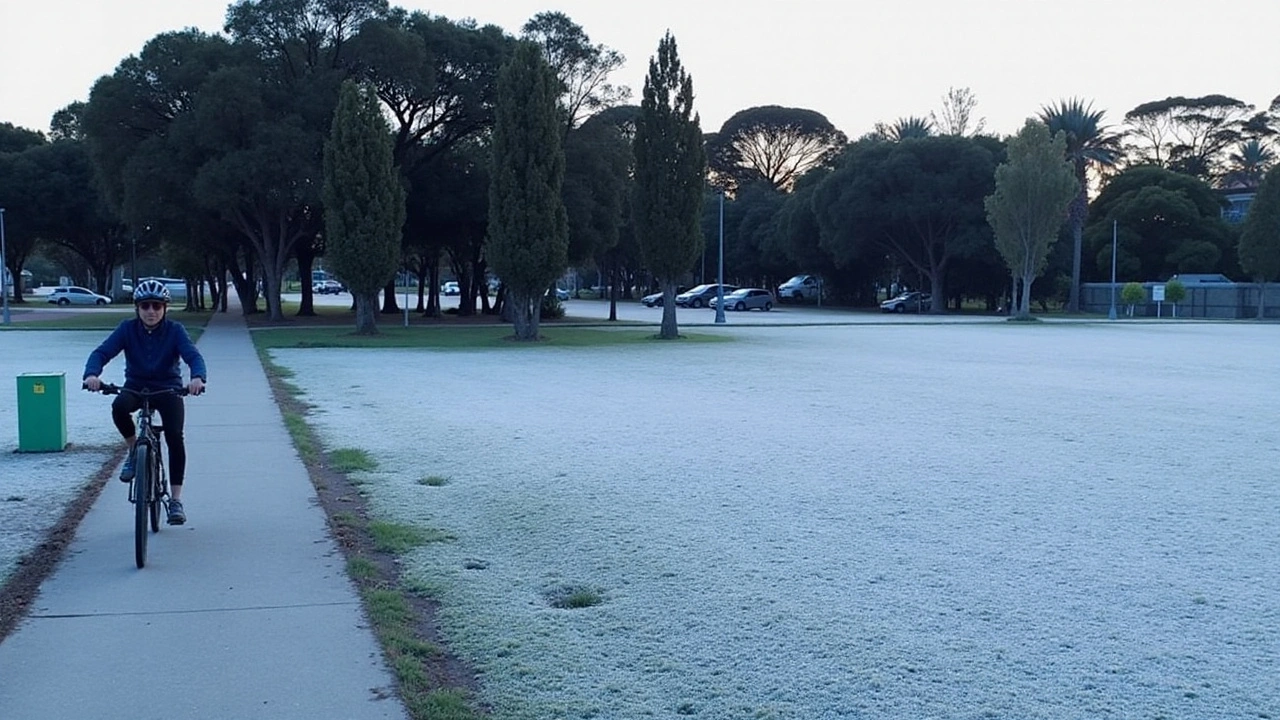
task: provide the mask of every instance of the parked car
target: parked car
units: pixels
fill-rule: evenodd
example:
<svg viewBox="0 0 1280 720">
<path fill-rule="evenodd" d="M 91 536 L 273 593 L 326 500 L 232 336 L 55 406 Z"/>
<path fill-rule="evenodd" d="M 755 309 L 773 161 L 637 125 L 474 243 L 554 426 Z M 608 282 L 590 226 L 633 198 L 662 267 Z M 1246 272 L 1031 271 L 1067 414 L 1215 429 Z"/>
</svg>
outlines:
<svg viewBox="0 0 1280 720">
<path fill-rule="evenodd" d="M 740 288 L 724 296 L 724 306 L 726 310 L 746 311 L 753 309 L 759 309 L 766 312 L 771 310 L 775 301 L 774 295 L 769 290 L 757 288 Z M 718 298 L 714 297 L 708 303 L 713 308 L 717 307 Z"/>
<path fill-rule="evenodd" d="M 567 290 L 557 287 L 555 289 L 555 296 L 558 301 L 566 301 L 570 299 L 571 295 Z M 549 289 L 546 294 L 546 295 L 550 296 L 552 291 Z"/>
<path fill-rule="evenodd" d="M 95 293 L 85 288 L 76 286 L 60 286 L 53 289 L 46 301 L 62 306 L 73 304 L 84 305 L 105 305 L 111 303 L 111 298 Z"/>
<path fill-rule="evenodd" d="M 799 301 L 818 299 L 821 291 L 821 281 L 816 275 L 801 274 L 791 278 L 778 287 L 777 297 L 781 299 L 791 299 Z"/>
<path fill-rule="evenodd" d="M 647 295 L 641 298 L 641 302 L 647 307 L 662 307 L 664 304 L 664 299 L 663 292 L 659 292 Z M 682 294 L 690 289 L 684 286 L 677 286 L 676 295 Z"/>
<path fill-rule="evenodd" d="M 916 291 L 908 291 L 900 294 L 881 303 L 880 306 L 883 312 L 903 313 L 908 312 L 924 312 L 931 309 L 931 295 Z"/>
<path fill-rule="evenodd" d="M 717 297 L 717 284 L 701 284 L 687 291 L 676 295 L 675 301 L 678 306 L 696 308 L 707 306 L 711 299 Z M 726 284 L 723 287 L 723 291 L 726 296 L 739 288 Z"/>
<path fill-rule="evenodd" d="M 460 295 L 460 285 L 455 281 L 449 281 L 442 284 L 440 290 L 441 294 L 448 296 Z"/>
<path fill-rule="evenodd" d="M 345 287 L 339 282 L 335 280 L 322 280 L 313 284 L 313 294 L 338 294 L 345 291 Z"/>
</svg>

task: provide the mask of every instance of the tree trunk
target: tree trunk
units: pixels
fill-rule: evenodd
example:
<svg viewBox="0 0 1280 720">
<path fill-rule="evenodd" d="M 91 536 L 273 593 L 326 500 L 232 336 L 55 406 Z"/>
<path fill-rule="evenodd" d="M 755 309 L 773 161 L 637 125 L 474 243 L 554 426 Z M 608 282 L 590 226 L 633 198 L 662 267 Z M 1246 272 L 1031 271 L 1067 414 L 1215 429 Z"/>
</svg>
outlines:
<svg viewBox="0 0 1280 720">
<path fill-rule="evenodd" d="M 1022 294 L 1018 306 L 1018 318 L 1024 320 L 1029 320 L 1031 316 L 1030 306 L 1032 285 L 1034 281 L 1034 275 L 1024 275 L 1022 279 Z"/>
<path fill-rule="evenodd" d="M 508 289 L 506 301 L 510 311 L 514 329 L 514 339 L 523 342 L 534 341 L 538 340 L 538 323 L 540 312 L 540 302 L 531 297 L 529 292 L 516 292 L 512 289 Z"/>
<path fill-rule="evenodd" d="M 663 290 L 663 317 L 658 339 L 675 339 L 679 338 L 675 300 L 676 292 L 676 283 L 663 280 L 662 284 Z"/>
<path fill-rule="evenodd" d="M 315 316 L 312 286 L 312 271 L 314 264 L 315 253 L 314 240 L 310 242 L 300 242 L 296 253 L 301 289 L 301 301 L 297 316 Z"/>
<path fill-rule="evenodd" d="M 383 314 L 397 314 L 401 312 L 397 302 L 396 293 L 395 280 L 391 279 L 383 289 L 383 302 L 381 312 Z"/>
<path fill-rule="evenodd" d="M 378 334 L 376 323 L 378 300 L 378 293 L 358 294 L 353 293 L 355 303 L 356 335 L 374 335 Z"/>
<path fill-rule="evenodd" d="M 612 289 L 611 293 L 610 306 L 609 321 L 617 321 L 617 300 L 618 292 L 617 288 L 618 284 L 618 270 L 616 262 L 610 262 L 609 282 Z"/>
<path fill-rule="evenodd" d="M 1083 169 L 1077 171 L 1077 179 L 1080 184 L 1080 190 L 1076 198 L 1072 201 L 1069 211 L 1073 242 L 1072 271 L 1067 307 L 1067 313 L 1078 313 L 1080 309 L 1081 267 L 1083 227 L 1086 218 L 1088 209 L 1087 188 L 1087 179 Z"/>
</svg>

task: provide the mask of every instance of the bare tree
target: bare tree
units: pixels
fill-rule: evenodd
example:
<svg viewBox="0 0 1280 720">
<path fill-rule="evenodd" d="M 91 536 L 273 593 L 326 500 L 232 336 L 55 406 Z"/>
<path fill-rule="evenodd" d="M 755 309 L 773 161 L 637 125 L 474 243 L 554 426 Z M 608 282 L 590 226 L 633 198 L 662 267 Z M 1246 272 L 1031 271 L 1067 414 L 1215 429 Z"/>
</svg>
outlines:
<svg viewBox="0 0 1280 720">
<path fill-rule="evenodd" d="M 985 128 L 985 118 L 974 118 L 973 114 L 977 104 L 977 98 L 969 88 L 957 88 L 951 87 L 943 97 L 940 114 L 930 113 L 930 120 L 940 135 L 971 136 L 980 134 Z"/>
</svg>

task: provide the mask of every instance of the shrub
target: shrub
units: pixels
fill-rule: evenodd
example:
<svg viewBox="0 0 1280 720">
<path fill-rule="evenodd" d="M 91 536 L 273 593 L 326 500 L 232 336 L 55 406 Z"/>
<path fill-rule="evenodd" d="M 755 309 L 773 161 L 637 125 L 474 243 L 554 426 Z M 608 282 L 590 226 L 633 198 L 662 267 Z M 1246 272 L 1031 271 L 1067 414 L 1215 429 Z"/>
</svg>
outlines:
<svg viewBox="0 0 1280 720">
<path fill-rule="evenodd" d="M 1133 282 L 1129 282 L 1124 285 L 1121 290 L 1121 301 L 1129 306 L 1128 311 L 1128 315 L 1132 318 L 1135 304 L 1146 302 L 1146 291 L 1141 283 Z"/>
</svg>

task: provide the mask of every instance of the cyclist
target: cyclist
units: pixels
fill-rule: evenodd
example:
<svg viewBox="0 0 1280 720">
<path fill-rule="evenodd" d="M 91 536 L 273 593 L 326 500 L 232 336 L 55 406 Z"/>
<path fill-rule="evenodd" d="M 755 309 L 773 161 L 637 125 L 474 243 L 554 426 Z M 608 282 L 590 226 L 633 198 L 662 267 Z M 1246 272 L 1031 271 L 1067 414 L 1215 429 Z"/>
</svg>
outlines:
<svg viewBox="0 0 1280 720">
<path fill-rule="evenodd" d="M 183 325 L 166 317 L 171 296 L 168 287 L 156 280 L 145 280 L 139 283 L 133 295 L 137 317 L 122 322 L 90 355 L 86 363 L 83 383 L 88 390 L 97 391 L 103 385 L 99 377 L 106 364 L 122 351 L 125 355 L 125 388 L 139 391 L 183 388 L 179 359 L 185 361 L 190 371 L 190 382 L 185 386 L 193 397 L 202 393 L 207 379 L 205 362 Z M 186 516 L 180 500 L 184 481 L 186 456 L 183 436 L 184 404 L 180 396 L 163 394 L 151 398 L 152 407 L 158 411 L 164 428 L 163 433 L 169 453 L 170 485 L 167 522 L 173 525 L 185 524 Z M 127 447 L 132 448 L 136 430 L 131 414 L 141 407 L 141 399 L 129 393 L 120 393 L 112 403 L 112 418 Z M 128 452 L 120 474 L 121 481 L 130 482 L 134 476 L 134 452 Z"/>
</svg>

